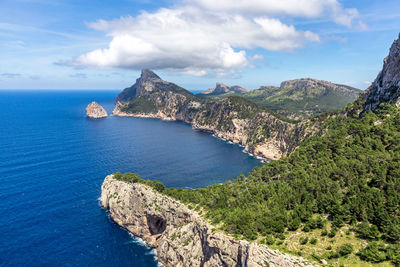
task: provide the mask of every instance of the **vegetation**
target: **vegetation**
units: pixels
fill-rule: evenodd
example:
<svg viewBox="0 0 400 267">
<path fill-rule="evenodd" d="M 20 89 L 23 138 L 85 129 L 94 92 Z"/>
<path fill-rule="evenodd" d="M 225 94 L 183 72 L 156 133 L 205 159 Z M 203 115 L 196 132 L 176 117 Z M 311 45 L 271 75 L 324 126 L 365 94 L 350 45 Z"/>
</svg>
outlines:
<svg viewBox="0 0 400 267">
<path fill-rule="evenodd" d="M 357 99 L 360 92 L 360 90 L 344 85 L 338 85 L 341 89 L 335 89 L 325 84 L 316 82 L 319 85 L 314 87 L 305 85 L 306 86 L 298 88 L 286 87 L 263 86 L 259 89 L 244 93 L 236 94 L 232 92 L 216 95 L 208 95 L 202 96 L 207 98 L 220 99 L 235 96 L 240 96 L 260 105 L 267 109 L 283 116 L 288 116 L 291 118 L 302 118 L 311 116 L 325 112 L 343 108 L 343 107 Z"/>
<path fill-rule="evenodd" d="M 235 180 L 194 190 L 174 189 L 166 189 L 165 193 L 184 202 L 200 206 L 206 211 L 206 215 L 213 223 L 221 225 L 222 229 L 230 233 L 251 240 L 263 240 L 262 235 L 271 243 L 271 235 L 283 239 L 291 232 L 300 230 L 307 235 L 299 241 L 305 244 L 310 242 L 308 236 L 317 230 L 333 240 L 342 238 L 343 229 L 350 229 L 367 242 L 371 241 L 370 246 L 358 252 L 360 259 L 369 261 L 390 260 L 397 265 L 398 256 L 390 256 L 399 250 L 395 243 L 400 242 L 400 174 L 400 111 L 393 106 L 384 104 L 377 113 L 368 112 L 359 118 L 334 115 L 324 123 L 317 134 L 303 142 L 297 150 L 288 157 L 254 169 L 246 179 L 242 174 Z M 352 254 L 354 248 L 348 244 L 344 244 L 335 251 L 321 257 L 332 259 Z M 380 240 L 382 247 L 377 247 L 371 240 Z M 375 251 L 379 252 L 376 260 L 367 255 L 376 255 Z M 329 221 L 329 230 L 325 227 Z"/>
<path fill-rule="evenodd" d="M 138 96 L 132 100 L 127 104 L 123 106 L 122 105 L 121 111 L 129 113 L 135 113 L 139 112 L 148 113 L 156 112 L 157 109 L 154 103 L 146 98 L 141 96 Z"/>
<path fill-rule="evenodd" d="M 115 173 L 113 175 L 115 179 L 129 183 L 139 183 L 144 184 L 152 188 L 161 193 L 165 191 L 165 189 L 166 189 L 164 184 L 157 180 L 152 181 L 152 180 L 147 179 L 147 180 L 142 179 L 138 174 L 132 173 L 127 173 L 123 174 L 119 172 Z"/>
<path fill-rule="evenodd" d="M 390 262 L 396 265 L 400 264 L 400 165 L 400 115 L 399 109 L 387 104 L 382 105 L 378 111 L 365 113 L 359 118 L 359 111 L 363 100 L 359 100 L 341 112 L 325 113 L 312 119 L 310 123 L 323 122 L 316 134 L 302 142 L 290 156 L 256 168 L 246 177 L 242 175 L 231 181 L 194 190 L 167 188 L 158 181 L 144 180 L 134 174 L 114 174 L 115 178 L 126 182 L 147 184 L 156 190 L 179 200 L 196 210 L 201 210 L 208 219 L 225 231 L 237 237 L 260 242 L 281 250 L 317 260 L 323 259 L 342 264 L 351 264 L 355 261 L 366 261 L 374 263 Z M 249 145 L 259 142 L 259 138 L 268 138 L 272 131 L 284 131 L 275 125 L 259 124 L 258 115 L 267 109 L 240 96 L 230 96 L 220 101 L 203 100 L 204 108 L 200 111 L 203 124 L 218 122 L 219 130 L 230 129 L 233 117 L 252 119 L 255 127 L 249 138 Z M 152 101 L 140 96 L 123 107 L 122 111 L 137 112 L 154 112 L 158 107 Z M 186 100 L 178 100 L 178 109 L 187 107 L 188 101 L 196 97 L 187 94 Z M 276 100 L 278 110 L 281 103 L 291 106 L 280 98 Z M 162 102 L 167 98 L 168 94 L 163 92 Z M 329 98 L 327 102 L 337 101 Z M 194 116 L 200 116 L 197 112 Z"/>
</svg>

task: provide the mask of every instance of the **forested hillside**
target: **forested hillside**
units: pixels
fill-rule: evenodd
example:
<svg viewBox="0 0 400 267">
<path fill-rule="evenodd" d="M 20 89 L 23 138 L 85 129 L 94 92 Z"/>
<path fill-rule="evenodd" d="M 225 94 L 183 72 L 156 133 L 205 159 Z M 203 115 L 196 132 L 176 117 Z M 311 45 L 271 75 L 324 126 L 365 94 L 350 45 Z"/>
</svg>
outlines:
<svg viewBox="0 0 400 267">
<path fill-rule="evenodd" d="M 288 244 L 285 240 L 290 238 L 290 242 L 296 242 L 302 247 L 306 246 L 317 247 L 316 243 L 324 243 L 328 240 L 330 245 L 308 253 L 299 249 L 291 251 L 315 258 L 322 258 L 333 262 L 342 256 L 373 262 L 391 261 L 396 264 L 400 264 L 400 142 L 400 112 L 396 107 L 386 104 L 376 113 L 368 112 L 361 118 L 332 115 L 325 115 L 326 121 L 317 134 L 303 142 L 295 152 L 288 157 L 254 169 L 247 178 L 241 176 L 232 181 L 195 190 L 168 189 L 167 194 L 205 212 L 206 217 L 226 231 L 239 237 L 277 245 L 286 251 Z M 344 242 L 341 236 L 345 232 L 349 238 L 348 244 L 352 243 L 348 253 L 341 252 L 340 244 Z M 368 246 L 364 249 L 360 240 L 368 241 Z M 300 237 L 293 240 L 294 232 Z"/>
</svg>

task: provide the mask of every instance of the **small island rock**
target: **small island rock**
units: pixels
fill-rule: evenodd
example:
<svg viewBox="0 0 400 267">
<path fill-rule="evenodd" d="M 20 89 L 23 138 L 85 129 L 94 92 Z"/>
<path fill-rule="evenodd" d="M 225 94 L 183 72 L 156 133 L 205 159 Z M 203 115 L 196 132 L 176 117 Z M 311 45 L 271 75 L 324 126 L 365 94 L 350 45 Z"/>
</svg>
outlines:
<svg viewBox="0 0 400 267">
<path fill-rule="evenodd" d="M 95 118 L 95 119 L 107 117 L 108 115 L 105 109 L 100 105 L 97 102 L 93 101 L 93 102 L 89 104 L 86 108 L 86 113 L 87 117 L 91 118 Z"/>
</svg>

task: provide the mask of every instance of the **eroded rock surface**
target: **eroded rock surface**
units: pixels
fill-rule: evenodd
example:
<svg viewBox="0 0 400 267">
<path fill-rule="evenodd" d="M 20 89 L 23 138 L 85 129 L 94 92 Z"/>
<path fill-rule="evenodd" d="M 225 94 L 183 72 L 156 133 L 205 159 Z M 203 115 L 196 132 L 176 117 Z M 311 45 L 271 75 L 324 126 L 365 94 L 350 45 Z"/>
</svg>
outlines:
<svg viewBox="0 0 400 267">
<path fill-rule="evenodd" d="M 108 115 L 105 109 L 100 105 L 97 102 L 93 101 L 93 102 L 89 104 L 86 108 L 86 113 L 87 117 L 91 118 L 95 118 L 95 119 L 107 117 Z"/>
<path fill-rule="evenodd" d="M 392 45 L 390 49 L 389 55 L 384 59 L 384 63 L 382 71 L 380 72 L 370 88 L 368 90 L 365 96 L 366 100 L 365 111 L 374 110 L 378 107 L 380 103 L 385 102 L 399 105 L 400 87 L 400 33 L 399 35 L 399 39 L 395 40 Z"/>
<path fill-rule="evenodd" d="M 185 266 L 312 266 L 312 264 L 301 258 L 282 253 L 268 248 L 266 246 L 241 240 L 235 240 L 231 237 L 221 232 L 215 230 L 213 226 L 208 223 L 194 211 L 190 210 L 180 202 L 163 195 L 144 185 L 136 183 L 132 184 L 114 179 L 112 175 L 108 175 L 103 183 L 101 193 L 101 205 L 110 212 L 111 218 L 118 224 L 145 241 L 147 245 L 156 249 L 158 258 L 163 265 L 176 267 Z"/>
</svg>

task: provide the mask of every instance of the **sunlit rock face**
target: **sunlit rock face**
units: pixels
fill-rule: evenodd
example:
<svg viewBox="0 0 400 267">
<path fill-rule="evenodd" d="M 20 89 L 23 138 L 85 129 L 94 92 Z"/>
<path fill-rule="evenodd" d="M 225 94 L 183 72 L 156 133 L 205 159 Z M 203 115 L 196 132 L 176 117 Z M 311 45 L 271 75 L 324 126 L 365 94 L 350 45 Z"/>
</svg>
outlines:
<svg viewBox="0 0 400 267">
<path fill-rule="evenodd" d="M 89 104 L 86 108 L 86 113 L 87 117 L 96 119 L 100 118 L 104 118 L 108 116 L 108 115 L 106 111 L 103 107 L 96 102 L 93 101 L 93 102 Z"/>
<path fill-rule="evenodd" d="M 386 102 L 398 105 L 400 93 L 400 33 L 399 35 L 399 39 L 395 40 L 392 45 L 390 49 L 389 55 L 384 59 L 384 63 L 382 71 L 380 72 L 370 88 L 368 90 L 365 96 L 366 100 L 365 111 L 374 110 L 378 107 L 381 102 Z"/>
</svg>

